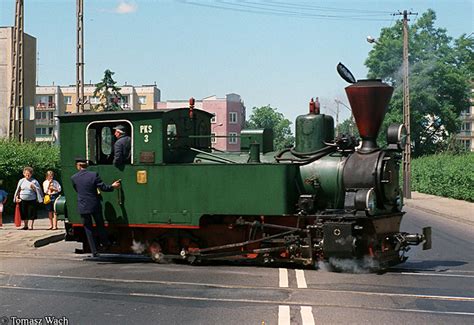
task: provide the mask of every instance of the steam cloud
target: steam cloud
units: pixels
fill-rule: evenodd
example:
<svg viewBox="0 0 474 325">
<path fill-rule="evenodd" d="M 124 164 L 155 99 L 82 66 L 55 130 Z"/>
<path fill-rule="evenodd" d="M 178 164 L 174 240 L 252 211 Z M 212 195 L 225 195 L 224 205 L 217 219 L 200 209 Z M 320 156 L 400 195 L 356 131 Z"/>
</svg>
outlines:
<svg viewBox="0 0 474 325">
<path fill-rule="evenodd" d="M 131 248 L 134 253 L 138 254 L 142 254 L 146 249 L 146 245 L 140 242 L 133 240 L 133 242 Z"/>
<path fill-rule="evenodd" d="M 329 263 L 321 261 L 318 261 L 316 267 L 321 271 L 325 272 L 338 271 L 346 273 L 354 273 L 358 274 L 365 273 L 369 273 L 379 268 L 379 263 L 370 256 L 365 256 L 362 260 L 354 259 L 349 259 L 335 258 L 333 257 L 329 258 Z"/>
</svg>

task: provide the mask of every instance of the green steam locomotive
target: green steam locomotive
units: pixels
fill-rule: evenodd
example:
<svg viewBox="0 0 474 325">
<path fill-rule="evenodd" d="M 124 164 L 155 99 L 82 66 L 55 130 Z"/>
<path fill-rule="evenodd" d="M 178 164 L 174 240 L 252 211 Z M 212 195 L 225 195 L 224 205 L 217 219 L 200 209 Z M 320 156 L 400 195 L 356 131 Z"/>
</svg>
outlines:
<svg viewBox="0 0 474 325">
<path fill-rule="evenodd" d="M 362 141 L 361 145 L 351 136 L 334 136 L 334 123 L 331 116 L 321 114 L 314 102 L 310 102 L 310 112 L 296 118 L 296 146 L 274 153 L 271 130 L 243 130 L 241 136 L 241 152 L 218 152 L 211 147 L 211 114 L 194 108 L 193 101 L 189 107 L 171 110 L 129 111 L 60 115 L 62 179 L 68 180 L 76 171 L 73 157 L 86 156 L 90 163 L 90 170 L 97 171 L 106 182 L 121 178 L 122 188 L 112 193 L 100 193 L 108 233 L 113 244 L 106 253 L 127 253 L 148 255 L 157 262 L 177 258 L 191 262 L 221 259 L 251 259 L 262 263 L 289 262 L 314 266 L 320 261 L 334 262 L 343 258 L 358 262 L 370 260 L 371 267 L 379 269 L 400 263 L 406 259 L 405 252 L 413 245 L 423 244 L 424 250 L 431 247 L 430 228 L 423 228 L 423 234 L 408 234 L 399 230 L 404 211 L 399 182 L 399 168 L 406 132 L 404 125 L 392 125 L 388 130 L 386 148 L 379 148 L 375 141 L 394 88 L 378 80 L 362 80 L 346 88 L 347 93 Z M 76 195 L 70 182 L 64 181 L 64 196 L 56 204 L 57 210 L 66 220 L 67 239 L 82 242 L 84 251 L 88 252 L 88 245 L 76 206 Z M 131 136 L 131 160 L 119 168 L 112 164 L 113 127 L 123 124 Z"/>
</svg>

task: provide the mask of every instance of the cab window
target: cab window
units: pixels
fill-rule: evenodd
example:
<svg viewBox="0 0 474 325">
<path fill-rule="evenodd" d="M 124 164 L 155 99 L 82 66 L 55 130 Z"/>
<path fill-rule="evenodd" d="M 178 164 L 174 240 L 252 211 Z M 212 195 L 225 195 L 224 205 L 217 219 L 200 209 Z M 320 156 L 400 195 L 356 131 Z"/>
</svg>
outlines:
<svg viewBox="0 0 474 325">
<path fill-rule="evenodd" d="M 167 143 L 169 148 L 175 147 L 177 138 L 177 128 L 176 124 L 172 121 L 167 125 Z"/>
<path fill-rule="evenodd" d="M 118 125 L 125 126 L 126 131 L 126 135 L 132 137 L 132 126 L 130 122 L 126 121 L 115 121 L 111 122 L 93 122 L 88 125 L 87 130 L 87 152 L 88 160 L 97 165 L 112 165 L 114 158 L 114 145 L 117 139 L 114 135 L 115 130 L 113 129 Z M 130 164 L 134 154 L 130 153 L 131 159 L 125 162 L 125 164 Z M 133 152 L 133 139 L 131 139 L 131 149 Z"/>
</svg>

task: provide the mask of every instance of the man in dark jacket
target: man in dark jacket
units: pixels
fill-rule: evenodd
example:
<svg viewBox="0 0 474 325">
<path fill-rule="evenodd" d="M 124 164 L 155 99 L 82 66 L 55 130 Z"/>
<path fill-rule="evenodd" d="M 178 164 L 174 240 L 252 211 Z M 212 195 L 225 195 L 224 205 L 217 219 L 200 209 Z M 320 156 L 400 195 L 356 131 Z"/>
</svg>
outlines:
<svg viewBox="0 0 474 325">
<path fill-rule="evenodd" d="M 114 158 L 113 162 L 114 166 L 118 167 L 130 162 L 131 152 L 131 138 L 126 133 L 126 128 L 122 125 L 118 125 L 114 128 L 115 132 L 114 134 L 117 139 L 114 145 Z"/>
<path fill-rule="evenodd" d="M 109 244 L 107 233 L 104 224 L 104 219 L 102 213 L 102 207 L 98 191 L 98 189 L 105 192 L 110 192 L 120 187 L 120 181 L 115 181 L 110 185 L 106 185 L 99 176 L 98 173 L 87 170 L 88 164 L 86 159 L 80 158 L 76 158 L 76 167 L 79 171 L 71 177 L 72 183 L 74 188 L 77 193 L 77 208 L 82 220 L 87 239 L 93 256 L 97 256 L 97 250 L 94 239 L 93 232 L 92 218 L 94 219 L 99 236 L 100 244 L 107 247 Z"/>
</svg>

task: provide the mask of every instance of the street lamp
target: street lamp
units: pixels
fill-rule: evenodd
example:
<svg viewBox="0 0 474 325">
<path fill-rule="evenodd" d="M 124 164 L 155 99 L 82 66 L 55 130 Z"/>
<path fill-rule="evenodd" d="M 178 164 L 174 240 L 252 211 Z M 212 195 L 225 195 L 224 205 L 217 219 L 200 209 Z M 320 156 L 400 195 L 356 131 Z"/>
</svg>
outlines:
<svg viewBox="0 0 474 325">
<path fill-rule="evenodd" d="M 336 111 L 335 111 L 331 108 L 330 108 L 325 105 L 324 104 L 323 109 L 326 110 L 326 109 L 332 111 L 336 116 L 336 136 L 340 135 L 339 134 L 339 109 L 338 105 Z"/>
<path fill-rule="evenodd" d="M 373 44 L 371 43 L 379 44 L 378 40 L 375 38 L 369 35 L 370 36 L 367 36 L 366 40 L 368 41 L 366 42 Z"/>
<path fill-rule="evenodd" d="M 214 124 L 216 125 L 212 126 L 211 130 L 211 142 L 213 143 L 217 142 L 216 136 L 218 136 L 218 134 L 214 134 L 214 135 L 213 137 L 212 134 L 214 133 L 214 129 L 218 127 L 223 126 L 223 123 L 218 123 L 220 124 Z"/>
<path fill-rule="evenodd" d="M 349 135 L 354 135 L 354 128 L 353 130 L 354 124 L 354 117 L 352 113 L 352 109 L 341 101 L 336 98 L 335 101 L 337 105 L 337 112 L 339 112 L 339 104 L 340 104 L 347 108 L 351 113 L 351 126 L 350 130 L 351 134 Z"/>
</svg>

